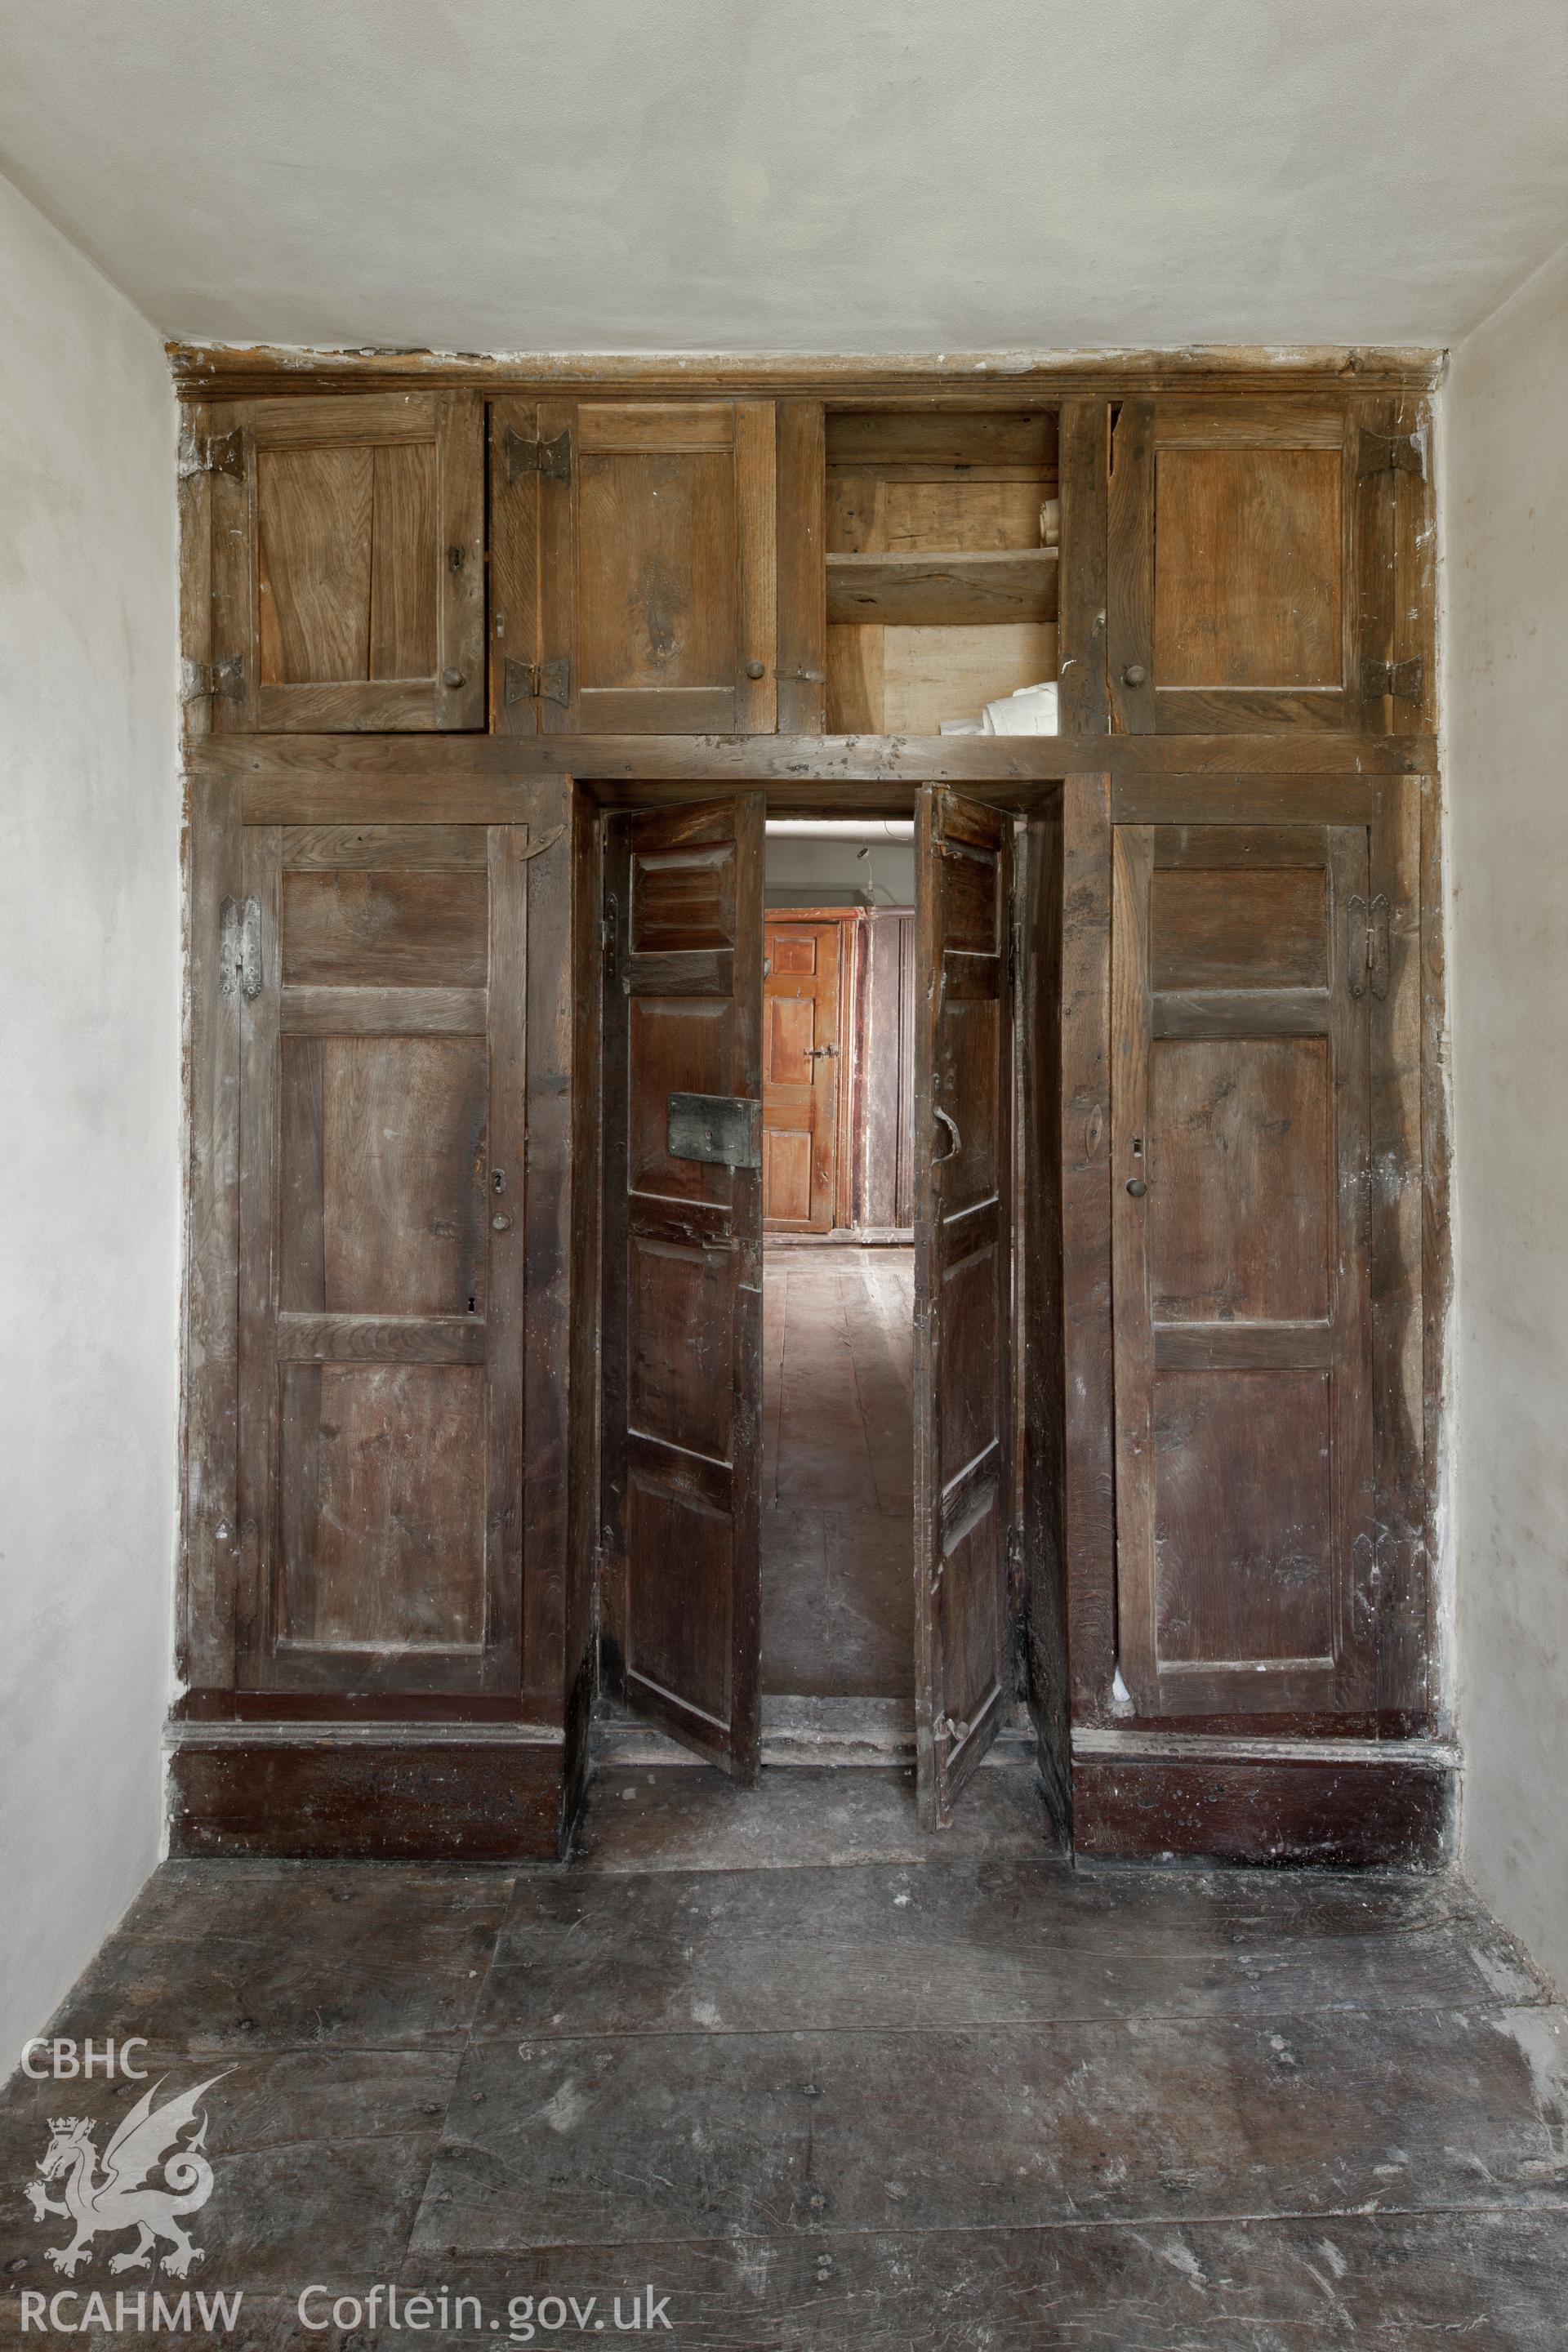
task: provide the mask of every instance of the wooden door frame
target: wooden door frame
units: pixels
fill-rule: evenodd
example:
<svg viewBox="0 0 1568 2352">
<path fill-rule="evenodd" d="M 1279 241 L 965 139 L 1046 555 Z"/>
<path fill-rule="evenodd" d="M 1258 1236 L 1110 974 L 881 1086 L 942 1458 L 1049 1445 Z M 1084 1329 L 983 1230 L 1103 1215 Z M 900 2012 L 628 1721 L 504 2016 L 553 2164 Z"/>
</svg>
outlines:
<svg viewBox="0 0 1568 2352">
<path fill-rule="evenodd" d="M 861 907 L 763 908 L 763 956 L 770 922 L 834 925 L 837 927 L 838 994 L 835 1094 L 836 1147 L 833 1228 L 827 1235 L 795 1236 L 799 1241 L 828 1242 L 853 1223 L 853 1139 L 858 1080 L 858 1019 L 866 908 Z M 784 1228 L 771 1233 L 774 1244 L 786 1237 Z M 847 935 L 851 925 L 856 932 L 852 940 Z"/>
</svg>

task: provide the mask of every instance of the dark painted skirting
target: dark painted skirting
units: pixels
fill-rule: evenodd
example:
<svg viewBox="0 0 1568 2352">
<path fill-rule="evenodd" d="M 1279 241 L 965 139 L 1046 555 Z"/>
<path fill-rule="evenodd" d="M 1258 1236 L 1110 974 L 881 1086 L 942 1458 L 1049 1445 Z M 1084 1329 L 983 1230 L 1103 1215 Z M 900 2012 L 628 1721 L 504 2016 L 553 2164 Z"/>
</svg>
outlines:
<svg viewBox="0 0 1568 2352">
<path fill-rule="evenodd" d="M 544 1737 L 472 1727 L 377 1728 L 324 1735 L 318 1729 L 204 1725 L 173 1735 L 169 1771 L 170 1850 L 175 1856 L 500 1862 L 556 1859 L 563 1850 L 563 1749 L 559 1734 Z"/>
<path fill-rule="evenodd" d="M 1413 1743 L 1407 1755 L 1388 1745 L 1354 1754 L 1350 1742 L 1334 1742 L 1322 1756 L 1205 1753 L 1074 1752 L 1074 1844 L 1079 1859 L 1147 1860 L 1167 1855 L 1199 1861 L 1336 1867 L 1437 1866 L 1448 1857 L 1458 1782 L 1457 1759 L 1434 1743 Z"/>
</svg>

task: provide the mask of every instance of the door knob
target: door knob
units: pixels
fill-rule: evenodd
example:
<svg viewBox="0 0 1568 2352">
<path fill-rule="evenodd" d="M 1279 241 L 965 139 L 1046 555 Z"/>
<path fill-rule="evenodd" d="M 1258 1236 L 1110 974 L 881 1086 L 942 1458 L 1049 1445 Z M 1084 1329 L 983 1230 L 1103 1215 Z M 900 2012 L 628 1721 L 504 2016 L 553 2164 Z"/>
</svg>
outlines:
<svg viewBox="0 0 1568 2352">
<path fill-rule="evenodd" d="M 464 682 L 464 674 L 459 668 L 448 667 L 442 672 L 442 683 L 449 688 L 460 688 Z"/>
<path fill-rule="evenodd" d="M 752 660 L 746 664 L 745 672 L 747 678 L 754 681 L 759 680 L 765 675 L 765 666 L 762 661 Z"/>
<path fill-rule="evenodd" d="M 1147 671 L 1143 666 L 1135 663 L 1125 667 L 1122 675 L 1122 681 L 1127 687 L 1136 688 L 1146 683 Z"/>
<path fill-rule="evenodd" d="M 1137 1199 L 1144 1197 L 1148 1188 L 1144 1180 L 1135 1177 L 1127 1181 L 1125 1189 L 1130 1195 Z"/>
</svg>

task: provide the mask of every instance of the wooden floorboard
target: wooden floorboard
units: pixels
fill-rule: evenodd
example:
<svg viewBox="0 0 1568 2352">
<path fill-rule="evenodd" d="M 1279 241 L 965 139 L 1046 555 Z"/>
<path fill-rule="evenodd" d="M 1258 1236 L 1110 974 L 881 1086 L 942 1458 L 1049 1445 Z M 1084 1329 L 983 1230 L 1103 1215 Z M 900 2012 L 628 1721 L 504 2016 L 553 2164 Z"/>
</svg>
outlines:
<svg viewBox="0 0 1568 2352">
<path fill-rule="evenodd" d="M 898 1862 L 923 1868 L 962 1864 L 987 1854 L 1037 1859 L 1049 1845 L 1043 1802 L 1027 1768 L 988 1770 L 952 1829 L 931 1837 L 920 1831 L 914 1811 L 914 1771 L 906 1768 L 765 1772 L 757 1790 L 740 1790 L 713 1770 L 669 1767 L 614 1768 L 603 1773 L 579 1843 L 582 1868 L 638 1877 L 661 1871 L 763 1870 Z"/>
<path fill-rule="evenodd" d="M 1238 2016 L 1266 2018 L 1350 2011 L 1536 2004 L 1545 1998 L 1511 1944 L 1476 1902 L 1448 1880 L 1296 1878 L 1258 1904 L 1237 1876 L 1192 1873 L 1094 1878 L 1045 1860 L 997 1860 L 941 1869 L 891 1866 L 649 1875 L 629 1905 L 625 1885 L 608 1877 L 531 1875 L 519 1882 L 473 2031 L 481 2038 L 784 2031 L 859 2031 Z"/>
<path fill-rule="evenodd" d="M 186 2281 L 107 2270 L 131 2236 L 105 2234 L 68 2283 L 43 2260 L 68 2229 L 22 2199 L 58 2115 L 88 2116 L 100 2153 L 140 2084 L 14 2079 L 0 2107 L 0 2344 L 24 2344 L 21 2295 L 68 2292 L 77 2342 L 109 2347 L 115 2291 L 243 2293 L 243 2315 L 220 2340 L 265 2351 L 411 2340 L 386 2324 L 385 2290 L 431 2298 L 423 2340 L 463 2346 L 625 2334 L 636 2297 L 646 2336 L 727 2352 L 1251 2352 L 1471 2343 L 1490 2352 L 1560 2352 L 1568 2330 L 1568 2073 L 1564 2012 L 1458 1875 L 1071 1868 L 1045 1852 L 1027 1770 L 983 1772 L 945 1838 L 921 1839 L 904 1772 L 773 1770 L 749 1793 L 704 1769 L 606 1769 L 591 1792 L 585 1860 L 530 1869 L 184 1862 L 160 1870 L 59 2012 L 60 2035 L 144 2033 L 159 2097 L 204 2083 L 213 2194 L 189 2225 L 205 2259 Z M 295 2299 L 314 2280 L 348 2303 L 325 2331 L 303 2328 Z M 91 2291 L 108 2295 L 109 2326 L 76 2328 Z M 378 2284 L 380 2317 L 353 2318 Z"/>
<path fill-rule="evenodd" d="M 762 1517 L 763 1688 L 769 1695 L 898 1697 L 913 1711 L 913 1601 L 912 1249 L 842 1246 L 764 1252 Z"/>
<path fill-rule="evenodd" d="M 1532 2008 L 1476 2013 L 1417 2010 L 905 2031 L 720 2032 L 697 2025 L 678 2034 L 470 2043 L 412 2244 L 497 2252 L 545 2243 L 677 2241 L 723 2226 L 754 2236 L 790 2231 L 977 2230 L 1047 2226 L 1063 2217 L 1142 2224 L 1260 2213 L 1342 2215 L 1384 2201 L 1416 2210 L 1568 2200 L 1568 2158 L 1561 2145 L 1568 2087 L 1559 2013 Z"/>
</svg>

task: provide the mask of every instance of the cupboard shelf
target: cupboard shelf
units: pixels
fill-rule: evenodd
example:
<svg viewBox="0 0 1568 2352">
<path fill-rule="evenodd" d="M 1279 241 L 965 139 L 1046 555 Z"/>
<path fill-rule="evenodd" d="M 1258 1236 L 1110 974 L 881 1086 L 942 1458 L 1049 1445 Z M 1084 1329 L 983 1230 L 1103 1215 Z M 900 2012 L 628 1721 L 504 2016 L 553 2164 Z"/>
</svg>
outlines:
<svg viewBox="0 0 1568 2352">
<path fill-rule="evenodd" d="M 1058 552 L 1054 547 L 953 553 L 831 553 L 826 557 L 828 623 L 952 626 L 990 623 L 1044 622 L 1057 618 Z"/>
</svg>

